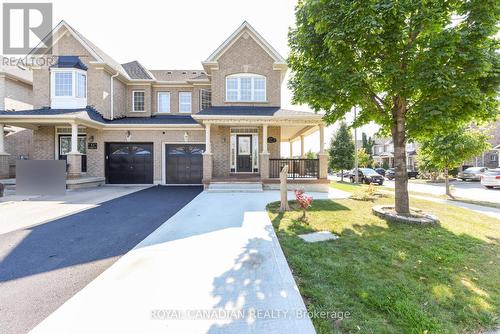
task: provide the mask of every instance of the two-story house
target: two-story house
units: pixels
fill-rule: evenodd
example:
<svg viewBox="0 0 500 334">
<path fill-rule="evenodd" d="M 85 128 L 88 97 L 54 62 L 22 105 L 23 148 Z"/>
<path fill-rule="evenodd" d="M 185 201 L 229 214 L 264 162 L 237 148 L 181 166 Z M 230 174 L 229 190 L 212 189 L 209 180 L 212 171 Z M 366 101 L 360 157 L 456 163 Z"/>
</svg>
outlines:
<svg viewBox="0 0 500 334">
<path fill-rule="evenodd" d="M 394 147 L 393 142 L 391 138 L 375 137 L 374 140 L 374 144 L 372 150 L 372 155 L 375 166 L 386 168 L 390 168 L 394 167 Z M 407 168 L 412 171 L 417 170 L 416 154 L 418 145 L 414 142 L 408 142 L 406 145 Z"/>
<path fill-rule="evenodd" d="M 17 126 L 33 130 L 33 145 L 30 159 L 65 159 L 68 164 L 68 177 L 73 184 L 97 183 L 120 184 L 203 184 L 207 186 L 220 182 L 245 181 L 258 183 L 268 187 L 275 187 L 282 167 L 288 165 L 291 187 L 302 186 L 317 189 L 327 189 L 327 155 L 324 150 L 324 124 L 320 114 L 281 109 L 281 87 L 287 67 L 285 59 L 246 21 L 220 45 L 202 64 L 202 69 L 190 70 L 157 70 L 147 69 L 137 61 L 121 64 L 108 55 L 63 20 L 53 31 L 51 52 L 55 60 L 51 65 L 32 67 L 33 85 L 33 108 L 19 111 L 0 111 L 0 124 Z M 317 159 L 281 159 L 280 143 L 296 141 L 315 131 L 320 133 L 320 153 Z"/>
</svg>

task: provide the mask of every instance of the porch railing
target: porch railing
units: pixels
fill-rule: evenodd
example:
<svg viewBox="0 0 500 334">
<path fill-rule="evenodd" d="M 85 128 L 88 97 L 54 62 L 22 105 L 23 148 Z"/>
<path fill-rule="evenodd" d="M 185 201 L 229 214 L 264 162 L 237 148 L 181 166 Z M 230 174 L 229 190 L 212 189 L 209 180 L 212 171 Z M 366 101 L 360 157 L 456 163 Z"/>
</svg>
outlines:
<svg viewBox="0 0 500 334">
<path fill-rule="evenodd" d="M 280 172 L 284 166 L 288 166 L 288 179 L 319 179 L 319 159 L 269 159 L 270 164 L 269 177 L 272 178 L 280 178 Z"/>
</svg>

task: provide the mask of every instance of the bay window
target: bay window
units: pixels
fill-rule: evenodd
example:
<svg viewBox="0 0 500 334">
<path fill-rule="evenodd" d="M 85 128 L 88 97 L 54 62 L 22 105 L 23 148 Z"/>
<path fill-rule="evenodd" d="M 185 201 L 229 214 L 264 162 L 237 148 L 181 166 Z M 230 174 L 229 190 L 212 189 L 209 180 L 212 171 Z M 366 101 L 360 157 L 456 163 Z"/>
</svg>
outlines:
<svg viewBox="0 0 500 334">
<path fill-rule="evenodd" d="M 87 106 L 87 72 L 84 70 L 73 68 L 51 68 L 51 108 L 58 109 L 66 109 L 83 108 Z"/>
<path fill-rule="evenodd" d="M 263 76 L 255 74 L 243 73 L 241 74 L 235 74 L 226 77 L 226 101 L 231 102 L 266 102 L 266 78 Z"/>
</svg>

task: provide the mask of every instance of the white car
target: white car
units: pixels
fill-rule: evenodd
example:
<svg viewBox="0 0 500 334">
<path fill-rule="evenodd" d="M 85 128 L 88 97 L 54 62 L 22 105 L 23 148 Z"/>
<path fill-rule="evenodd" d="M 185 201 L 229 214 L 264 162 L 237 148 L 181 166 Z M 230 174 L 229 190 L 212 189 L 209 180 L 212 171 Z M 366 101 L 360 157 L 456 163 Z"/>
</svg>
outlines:
<svg viewBox="0 0 500 334">
<path fill-rule="evenodd" d="M 493 169 L 489 170 L 482 175 L 481 178 L 481 184 L 487 188 L 490 189 L 496 187 L 500 187 L 500 168 L 496 168 L 498 169 Z"/>
</svg>

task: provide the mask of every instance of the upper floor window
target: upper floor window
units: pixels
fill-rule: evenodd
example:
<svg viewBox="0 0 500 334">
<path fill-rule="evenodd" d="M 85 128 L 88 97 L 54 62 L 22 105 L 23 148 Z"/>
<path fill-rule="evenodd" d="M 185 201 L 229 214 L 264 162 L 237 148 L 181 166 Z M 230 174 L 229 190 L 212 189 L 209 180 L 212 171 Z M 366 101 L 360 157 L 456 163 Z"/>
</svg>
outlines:
<svg viewBox="0 0 500 334">
<path fill-rule="evenodd" d="M 263 76 L 255 74 L 241 73 L 243 74 L 235 74 L 226 77 L 226 101 L 231 102 L 266 102 L 266 78 Z"/>
<path fill-rule="evenodd" d="M 183 112 L 188 113 L 192 112 L 192 93 L 190 92 L 179 92 L 179 112 Z"/>
<path fill-rule="evenodd" d="M 87 104 L 87 74 L 85 70 L 64 68 L 51 68 L 51 107 L 55 109 L 59 108 L 61 109 L 84 108 Z"/>
<path fill-rule="evenodd" d="M 136 112 L 144 111 L 145 109 L 145 92 L 143 91 L 133 91 L 132 93 L 133 111 Z"/>
<path fill-rule="evenodd" d="M 157 112 L 160 113 L 169 113 L 170 111 L 170 92 L 158 92 L 158 105 Z"/>
<path fill-rule="evenodd" d="M 200 92 L 200 110 L 206 109 L 210 107 L 211 107 L 211 91 L 209 90 L 202 89 Z"/>
</svg>

